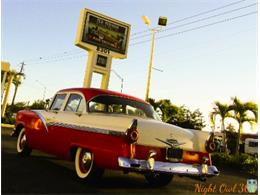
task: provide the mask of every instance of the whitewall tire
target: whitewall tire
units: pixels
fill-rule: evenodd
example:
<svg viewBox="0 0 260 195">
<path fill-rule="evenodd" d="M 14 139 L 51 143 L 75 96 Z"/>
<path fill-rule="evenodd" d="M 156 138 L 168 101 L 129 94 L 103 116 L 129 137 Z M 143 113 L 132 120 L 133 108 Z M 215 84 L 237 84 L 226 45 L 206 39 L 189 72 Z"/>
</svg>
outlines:
<svg viewBox="0 0 260 195">
<path fill-rule="evenodd" d="M 17 153 L 23 156 L 29 156 L 32 150 L 29 147 L 27 143 L 27 140 L 25 132 L 25 128 L 22 128 L 18 135 L 16 149 L 17 147 Z"/>
<path fill-rule="evenodd" d="M 86 179 L 90 174 L 93 168 L 94 157 L 93 154 L 84 149 L 80 148 L 78 148 L 76 152 L 75 161 L 75 167 L 77 175 L 79 178 Z"/>
<path fill-rule="evenodd" d="M 104 169 L 97 167 L 96 166 L 94 160 L 94 154 L 83 148 L 79 147 L 76 152 L 75 157 L 75 169 L 78 177 L 85 180 L 89 182 L 95 182 L 102 177 L 103 173 L 104 173 Z"/>
</svg>

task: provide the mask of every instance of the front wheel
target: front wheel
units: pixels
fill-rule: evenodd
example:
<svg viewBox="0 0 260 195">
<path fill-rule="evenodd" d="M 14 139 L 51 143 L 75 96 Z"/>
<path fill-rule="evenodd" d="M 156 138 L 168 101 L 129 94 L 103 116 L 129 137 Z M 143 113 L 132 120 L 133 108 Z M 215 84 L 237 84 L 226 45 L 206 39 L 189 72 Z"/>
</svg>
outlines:
<svg viewBox="0 0 260 195">
<path fill-rule="evenodd" d="M 153 187 L 159 187 L 168 185 L 171 181 L 173 177 L 173 174 L 161 173 L 149 173 L 145 174 L 145 177 L 149 184 L 150 185 Z"/>
<path fill-rule="evenodd" d="M 75 168 L 77 175 L 79 178 L 84 179 L 88 181 L 94 181 L 101 177 L 104 171 L 105 170 L 96 167 L 94 163 L 94 154 L 84 149 L 79 147 L 76 152 L 75 161 Z"/>
<path fill-rule="evenodd" d="M 17 153 L 22 156 L 29 156 L 32 151 L 29 147 L 27 143 L 27 141 L 25 133 L 25 128 L 22 128 L 20 132 L 19 133 L 17 140 Z"/>
</svg>

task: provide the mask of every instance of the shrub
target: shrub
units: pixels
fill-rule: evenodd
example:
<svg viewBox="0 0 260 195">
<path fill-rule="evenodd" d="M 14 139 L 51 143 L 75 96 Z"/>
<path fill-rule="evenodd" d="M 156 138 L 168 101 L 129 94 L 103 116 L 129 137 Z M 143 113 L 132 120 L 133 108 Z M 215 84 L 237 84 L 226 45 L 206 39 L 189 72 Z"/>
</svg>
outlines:
<svg viewBox="0 0 260 195">
<path fill-rule="evenodd" d="M 257 175 L 258 171 L 258 159 L 252 156 L 249 156 L 249 158 L 245 159 L 242 164 L 244 170 L 248 170 L 246 171 L 250 173 L 250 174 Z"/>
<path fill-rule="evenodd" d="M 14 124 L 15 122 L 15 114 L 19 111 L 27 108 L 26 103 L 24 102 L 19 102 L 13 105 L 7 105 L 5 115 L 5 117 L 1 118 L 1 122 L 7 124 Z"/>
<path fill-rule="evenodd" d="M 257 175 L 258 167 L 258 159 L 248 154 L 244 154 L 244 153 L 237 155 L 229 155 L 225 153 L 213 153 L 211 158 L 214 165 L 221 167 L 227 167 L 235 169 L 238 169 L 251 174 L 256 175 Z"/>
</svg>

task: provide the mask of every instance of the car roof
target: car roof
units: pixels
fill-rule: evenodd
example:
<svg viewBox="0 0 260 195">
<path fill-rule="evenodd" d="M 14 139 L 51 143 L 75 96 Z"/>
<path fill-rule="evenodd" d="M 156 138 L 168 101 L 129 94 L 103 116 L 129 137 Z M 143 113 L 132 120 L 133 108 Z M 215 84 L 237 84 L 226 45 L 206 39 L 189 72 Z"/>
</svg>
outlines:
<svg viewBox="0 0 260 195">
<path fill-rule="evenodd" d="M 139 98 L 125 94 L 114 91 L 104 89 L 94 88 L 66 88 L 68 89 L 63 89 L 57 92 L 82 92 L 80 93 L 84 94 L 86 101 L 88 101 L 95 97 L 95 96 L 104 95 L 109 95 L 121 97 L 133 100 L 144 103 L 148 104 L 147 102 Z"/>
</svg>

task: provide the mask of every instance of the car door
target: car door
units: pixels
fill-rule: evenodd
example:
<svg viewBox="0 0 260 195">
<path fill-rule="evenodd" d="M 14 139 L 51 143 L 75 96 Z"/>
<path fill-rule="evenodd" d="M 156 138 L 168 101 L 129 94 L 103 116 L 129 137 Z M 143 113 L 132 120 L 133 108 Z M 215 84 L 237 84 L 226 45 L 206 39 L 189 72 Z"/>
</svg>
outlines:
<svg viewBox="0 0 260 195">
<path fill-rule="evenodd" d="M 29 125 L 30 125 L 32 126 L 30 131 L 28 131 L 27 136 L 29 144 L 30 142 L 31 147 L 37 149 L 48 152 L 50 150 L 49 135 L 49 130 L 54 127 L 49 125 L 51 124 L 55 121 L 55 117 L 62 107 L 67 95 L 66 93 L 57 93 L 54 98 L 50 107 L 50 109 L 46 110 L 32 110 L 33 114 L 34 112 L 34 117 Z M 41 124 L 36 121 L 40 120 L 42 125 L 38 128 L 37 124 Z"/>
<path fill-rule="evenodd" d="M 52 153 L 54 146 L 51 145 L 51 139 L 50 134 L 49 132 L 55 130 L 53 129 L 59 128 L 55 125 L 52 124 L 57 124 L 57 116 L 64 106 L 64 104 L 67 98 L 67 93 L 57 93 L 54 97 L 50 107 L 49 109 L 45 111 L 45 110 L 40 111 L 39 113 L 42 117 L 42 120 L 46 123 L 46 127 L 41 129 L 40 131 L 36 131 L 34 132 L 38 134 L 34 136 L 38 140 L 36 144 L 38 146 L 35 148 L 39 148 L 39 149 L 49 153 Z"/>
<path fill-rule="evenodd" d="M 78 125 L 79 119 L 85 110 L 85 100 L 82 94 L 81 94 L 77 92 L 71 92 L 67 94 L 67 98 L 65 100 L 62 107 L 59 110 L 54 116 L 53 119 L 55 121 L 50 127 L 49 125 L 48 134 L 48 144 L 52 147 L 48 149 L 51 151 L 50 152 L 56 155 L 66 157 L 67 154 L 74 135 L 75 130 L 74 127 Z"/>
</svg>

